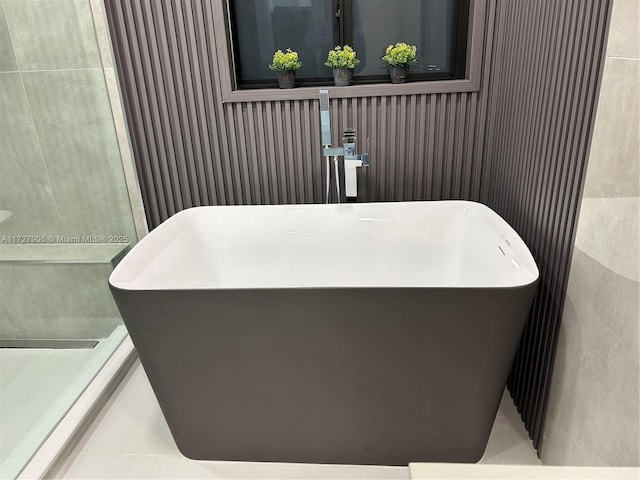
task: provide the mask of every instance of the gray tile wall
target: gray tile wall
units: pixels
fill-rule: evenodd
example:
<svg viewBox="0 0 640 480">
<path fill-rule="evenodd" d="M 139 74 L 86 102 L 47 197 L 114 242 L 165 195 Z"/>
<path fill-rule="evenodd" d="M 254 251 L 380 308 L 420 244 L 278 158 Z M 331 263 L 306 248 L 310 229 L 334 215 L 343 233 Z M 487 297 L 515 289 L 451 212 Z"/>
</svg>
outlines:
<svg viewBox="0 0 640 480">
<path fill-rule="evenodd" d="M 122 324 L 119 313 L 107 286 L 107 279 L 112 270 L 112 265 L 107 261 L 96 263 L 65 263 L 4 264 L 0 261 L 0 287 L 2 291 L 3 300 L 0 304 L 0 339 L 106 339 L 113 331 L 115 327 Z"/>
<path fill-rule="evenodd" d="M 541 458 L 545 464 L 638 466 L 640 462 L 639 369 L 640 275 L 639 271 L 640 165 L 640 105 L 639 98 L 640 76 L 640 0 L 614 0 L 606 59 L 572 263 L 554 370 Z"/>
<path fill-rule="evenodd" d="M 105 71 L 113 77 L 113 66 L 109 59 L 108 45 L 100 44 L 96 35 L 106 35 L 95 29 L 91 0 L 0 0 L 0 238 L 21 235 L 48 236 L 47 243 L 56 243 L 59 236 L 127 236 L 133 244 L 136 237 L 129 196 L 131 192 L 124 177 L 122 151 L 127 146 L 116 126 L 112 108 L 113 94 L 107 87 Z M 3 262 L 2 246 L 0 242 L 0 338 L 105 338 L 121 321 L 107 287 L 107 279 L 112 266 L 107 259 L 96 257 L 95 263 L 82 265 L 65 263 L 20 265 Z M 40 256 L 39 245 L 24 245 L 24 257 Z M 70 258 L 76 245 L 67 245 Z"/>
<path fill-rule="evenodd" d="M 126 235 L 135 239 L 131 209 L 123 175 L 121 158 L 99 50 L 89 0 L 0 0 L 0 98 L 2 134 L 0 138 L 0 210 L 11 211 L 11 217 L 0 224 L 0 235 Z"/>
</svg>

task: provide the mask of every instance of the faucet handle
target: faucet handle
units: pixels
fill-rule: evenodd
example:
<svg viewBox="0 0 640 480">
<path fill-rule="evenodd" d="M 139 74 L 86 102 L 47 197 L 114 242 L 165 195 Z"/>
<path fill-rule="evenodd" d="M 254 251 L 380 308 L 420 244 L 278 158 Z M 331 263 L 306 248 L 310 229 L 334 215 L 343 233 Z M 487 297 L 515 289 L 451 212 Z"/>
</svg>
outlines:
<svg viewBox="0 0 640 480">
<path fill-rule="evenodd" d="M 345 158 L 352 158 L 356 156 L 356 128 L 346 128 L 343 132 L 342 142 L 344 150 L 344 154 Z"/>
<path fill-rule="evenodd" d="M 344 154 L 344 147 L 323 147 L 323 156 L 343 156 Z"/>
</svg>

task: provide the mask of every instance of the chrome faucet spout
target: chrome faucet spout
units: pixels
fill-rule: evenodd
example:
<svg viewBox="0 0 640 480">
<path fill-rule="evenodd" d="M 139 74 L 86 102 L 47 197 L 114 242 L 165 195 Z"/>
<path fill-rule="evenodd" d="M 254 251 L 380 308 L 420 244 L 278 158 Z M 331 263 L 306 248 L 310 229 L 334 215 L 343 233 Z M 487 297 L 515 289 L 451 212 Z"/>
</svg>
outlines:
<svg viewBox="0 0 640 480">
<path fill-rule="evenodd" d="M 326 186 L 326 192 L 325 203 L 329 203 L 330 183 L 330 158 L 334 159 L 336 192 L 338 204 L 340 201 L 339 157 L 344 157 L 345 184 L 345 194 L 348 199 L 352 199 L 357 198 L 357 179 L 356 170 L 357 168 L 369 165 L 369 153 L 356 154 L 356 128 L 346 128 L 343 133 L 342 142 L 342 147 L 331 147 L 331 131 L 329 105 L 329 95 L 328 90 L 320 90 L 320 114 L 321 134 L 322 154 L 325 158 Z M 369 146 L 369 138 L 367 138 L 367 150 Z"/>
</svg>

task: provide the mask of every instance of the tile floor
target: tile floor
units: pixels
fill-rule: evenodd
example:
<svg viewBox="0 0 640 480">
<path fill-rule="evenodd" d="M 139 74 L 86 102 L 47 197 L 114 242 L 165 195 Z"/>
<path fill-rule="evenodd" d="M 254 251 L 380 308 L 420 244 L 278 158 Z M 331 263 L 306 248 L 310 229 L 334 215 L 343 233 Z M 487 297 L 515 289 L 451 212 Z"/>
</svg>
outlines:
<svg viewBox="0 0 640 480">
<path fill-rule="evenodd" d="M 143 369 L 137 360 L 134 365 L 101 412 L 72 449 L 68 457 L 49 478 L 63 479 L 83 478 L 140 479 L 148 478 L 167 479 L 171 478 L 244 479 L 289 479 L 293 478 L 336 479 L 409 479 L 409 467 L 353 466 L 233 462 L 197 461 L 186 459 L 178 452 Z M 519 464 L 536 465 L 540 464 L 510 398 L 505 394 L 482 463 Z"/>
<path fill-rule="evenodd" d="M 93 353 L 93 349 L 46 349 L 24 348 L 0 348 L 0 465 L 9 458 L 14 450 L 47 412 L 50 406 L 62 395 Z"/>
</svg>

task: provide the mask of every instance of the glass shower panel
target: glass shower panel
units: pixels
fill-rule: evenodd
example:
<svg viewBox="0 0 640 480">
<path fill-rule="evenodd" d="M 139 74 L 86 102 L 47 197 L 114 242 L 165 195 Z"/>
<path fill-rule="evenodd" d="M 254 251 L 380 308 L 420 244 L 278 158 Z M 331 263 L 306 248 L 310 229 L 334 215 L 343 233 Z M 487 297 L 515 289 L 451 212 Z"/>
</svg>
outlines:
<svg viewBox="0 0 640 480">
<path fill-rule="evenodd" d="M 108 278 L 114 266 L 129 248 L 129 243 L 46 243 L 40 244 L 14 243 L 21 240 L 18 235 L 0 235 L 0 478 L 15 478 L 122 341 L 127 334 L 108 288 Z"/>
<path fill-rule="evenodd" d="M 108 276 L 119 259 L 137 239 L 117 132 L 107 80 L 114 77 L 110 51 L 98 42 L 97 32 L 107 27 L 100 15 L 101 3 L 84 0 L 58 0 L 54 2 L 31 2 L 0 0 L 0 216 L 0 478 L 15 478 L 126 336 L 126 332 L 108 288 Z"/>
</svg>

